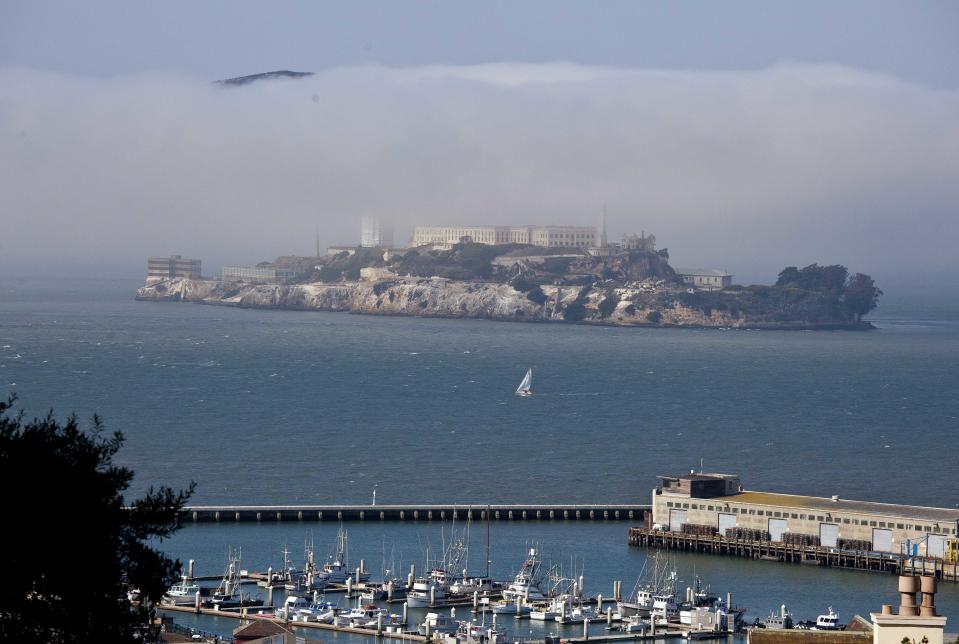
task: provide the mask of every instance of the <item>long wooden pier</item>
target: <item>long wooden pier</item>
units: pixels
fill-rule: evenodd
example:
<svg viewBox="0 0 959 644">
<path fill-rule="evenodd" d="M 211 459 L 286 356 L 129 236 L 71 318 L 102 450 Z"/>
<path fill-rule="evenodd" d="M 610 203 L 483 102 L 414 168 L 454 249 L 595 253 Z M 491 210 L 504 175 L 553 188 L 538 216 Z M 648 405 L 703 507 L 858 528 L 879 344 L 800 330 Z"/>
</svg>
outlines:
<svg viewBox="0 0 959 644">
<path fill-rule="evenodd" d="M 220 522 L 350 521 L 387 521 L 486 520 L 488 511 L 490 521 L 642 521 L 651 509 L 650 505 L 628 505 L 606 504 L 590 505 L 568 504 L 426 505 L 379 505 L 272 505 L 268 506 L 226 505 L 221 506 L 201 505 L 185 507 L 181 514 L 181 523 Z"/>
<path fill-rule="evenodd" d="M 719 535 L 699 535 L 637 527 L 629 529 L 628 539 L 629 545 L 708 553 L 790 563 L 843 568 L 898 574 L 912 571 L 950 581 L 959 581 L 959 567 L 954 563 L 946 563 L 940 559 L 907 559 L 891 553 L 865 552 L 810 545 L 796 545 L 779 542 L 734 539 Z"/>
</svg>

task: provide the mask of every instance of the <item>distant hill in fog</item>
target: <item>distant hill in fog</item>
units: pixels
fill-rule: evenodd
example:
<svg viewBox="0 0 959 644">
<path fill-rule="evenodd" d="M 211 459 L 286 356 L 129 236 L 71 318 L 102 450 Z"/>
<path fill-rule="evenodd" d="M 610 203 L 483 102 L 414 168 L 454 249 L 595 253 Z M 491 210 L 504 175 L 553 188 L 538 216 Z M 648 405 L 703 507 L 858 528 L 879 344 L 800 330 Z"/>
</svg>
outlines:
<svg viewBox="0 0 959 644">
<path fill-rule="evenodd" d="M 245 85 L 262 80 L 285 79 L 294 79 L 312 76 L 314 72 L 301 72 L 286 70 L 273 71 L 249 75 L 214 81 L 215 84 L 230 86 L 240 86 Z"/>
</svg>

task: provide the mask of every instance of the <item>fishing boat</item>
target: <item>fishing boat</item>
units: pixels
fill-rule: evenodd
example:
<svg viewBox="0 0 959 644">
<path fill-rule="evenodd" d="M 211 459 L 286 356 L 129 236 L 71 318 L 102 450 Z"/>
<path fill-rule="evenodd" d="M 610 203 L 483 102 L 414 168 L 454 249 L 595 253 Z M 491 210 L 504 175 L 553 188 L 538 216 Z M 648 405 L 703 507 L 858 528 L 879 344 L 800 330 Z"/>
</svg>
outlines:
<svg viewBox="0 0 959 644">
<path fill-rule="evenodd" d="M 315 601 L 305 608 L 300 608 L 293 617 L 293 621 L 299 621 L 332 624 L 335 618 L 337 611 L 335 604 L 327 601 Z"/>
<path fill-rule="evenodd" d="M 205 602 L 205 606 L 217 610 L 226 608 L 262 606 L 264 602 L 260 599 L 255 599 L 248 593 L 243 593 L 240 588 L 240 574 L 241 550 L 230 550 L 228 557 L 228 563 L 222 580 L 210 599 Z"/>
<path fill-rule="evenodd" d="M 195 583 L 188 583 L 187 575 L 183 575 L 181 582 L 173 585 L 164 596 L 162 603 L 169 605 L 194 605 L 196 594 L 202 592 L 200 586 Z"/>
<path fill-rule="evenodd" d="M 778 615 L 771 611 L 767 618 L 757 618 L 753 626 L 759 628 L 779 630 L 793 629 L 794 625 L 793 616 L 788 611 L 785 604 L 782 604 Z"/>
<path fill-rule="evenodd" d="M 812 630 L 836 631 L 844 629 L 844 625 L 840 624 L 838 615 L 831 606 L 828 609 L 827 614 L 819 615 L 814 626 L 813 625 Z"/>
<path fill-rule="evenodd" d="M 282 607 L 276 610 L 276 617 L 283 620 L 293 620 L 295 615 L 301 610 L 309 609 L 309 602 L 303 597 L 292 595 L 288 595 L 285 600 Z"/>
<path fill-rule="evenodd" d="M 539 587 L 539 575 L 540 562 L 536 548 L 531 548 L 526 559 L 512 581 L 503 591 L 503 600 L 512 601 L 519 597 L 523 599 L 525 603 L 546 600 L 546 596 Z"/>
<path fill-rule="evenodd" d="M 313 575 L 313 588 L 320 589 L 329 584 L 343 584 L 353 574 L 350 568 L 348 550 L 348 532 L 341 527 L 338 531 L 336 550 L 335 554 L 331 555 L 327 563 Z M 359 581 L 363 581 L 369 578 L 369 573 L 361 572 Z"/>
<path fill-rule="evenodd" d="M 427 576 L 415 579 L 412 585 L 407 591 L 406 601 L 409 608 L 426 608 L 440 606 L 447 604 L 452 595 L 451 587 L 462 581 L 460 577 L 450 572 L 458 569 L 465 556 L 468 542 L 465 538 L 458 538 L 454 537 L 449 544 L 444 545 L 442 561 L 431 569 Z M 427 565 L 429 565 L 429 553 L 427 553 Z"/>
<path fill-rule="evenodd" d="M 515 392 L 516 396 L 527 397 L 533 395 L 532 384 L 532 370 L 530 367 Z"/>
<path fill-rule="evenodd" d="M 619 629 L 622 632 L 630 634 L 645 634 L 650 624 L 643 618 L 637 614 L 636 614 L 629 617 L 622 622 Z"/>
<path fill-rule="evenodd" d="M 424 622 L 418 626 L 419 635 L 423 635 L 439 633 L 455 633 L 459 629 L 460 625 L 454 618 L 448 615 L 434 612 L 430 612 L 426 614 Z"/>
</svg>

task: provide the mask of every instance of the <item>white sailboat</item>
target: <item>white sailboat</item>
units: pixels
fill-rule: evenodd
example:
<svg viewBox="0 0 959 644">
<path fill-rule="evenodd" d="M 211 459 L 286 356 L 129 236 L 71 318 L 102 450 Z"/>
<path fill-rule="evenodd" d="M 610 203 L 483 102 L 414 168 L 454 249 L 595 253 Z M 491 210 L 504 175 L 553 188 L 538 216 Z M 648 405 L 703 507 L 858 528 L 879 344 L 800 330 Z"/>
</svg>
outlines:
<svg viewBox="0 0 959 644">
<path fill-rule="evenodd" d="M 532 369 L 529 368 L 515 393 L 516 395 L 525 397 L 533 395 L 532 386 Z"/>
</svg>

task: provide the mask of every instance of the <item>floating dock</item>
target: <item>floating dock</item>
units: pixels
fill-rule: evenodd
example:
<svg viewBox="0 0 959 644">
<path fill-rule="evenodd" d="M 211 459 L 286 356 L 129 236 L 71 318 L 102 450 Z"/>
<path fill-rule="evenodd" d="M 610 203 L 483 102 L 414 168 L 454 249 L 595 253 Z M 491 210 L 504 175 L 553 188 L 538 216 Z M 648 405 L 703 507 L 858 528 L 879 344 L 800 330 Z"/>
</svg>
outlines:
<svg viewBox="0 0 959 644">
<path fill-rule="evenodd" d="M 387 521 L 486 520 L 488 511 L 490 520 L 517 521 L 541 521 L 558 520 L 581 521 L 644 521 L 651 505 L 619 505 L 611 504 L 589 505 L 565 504 L 498 504 L 492 505 L 284 505 L 259 506 L 237 505 L 211 506 L 187 506 L 181 513 L 181 523 L 220 522 L 360 521 Z"/>
</svg>

